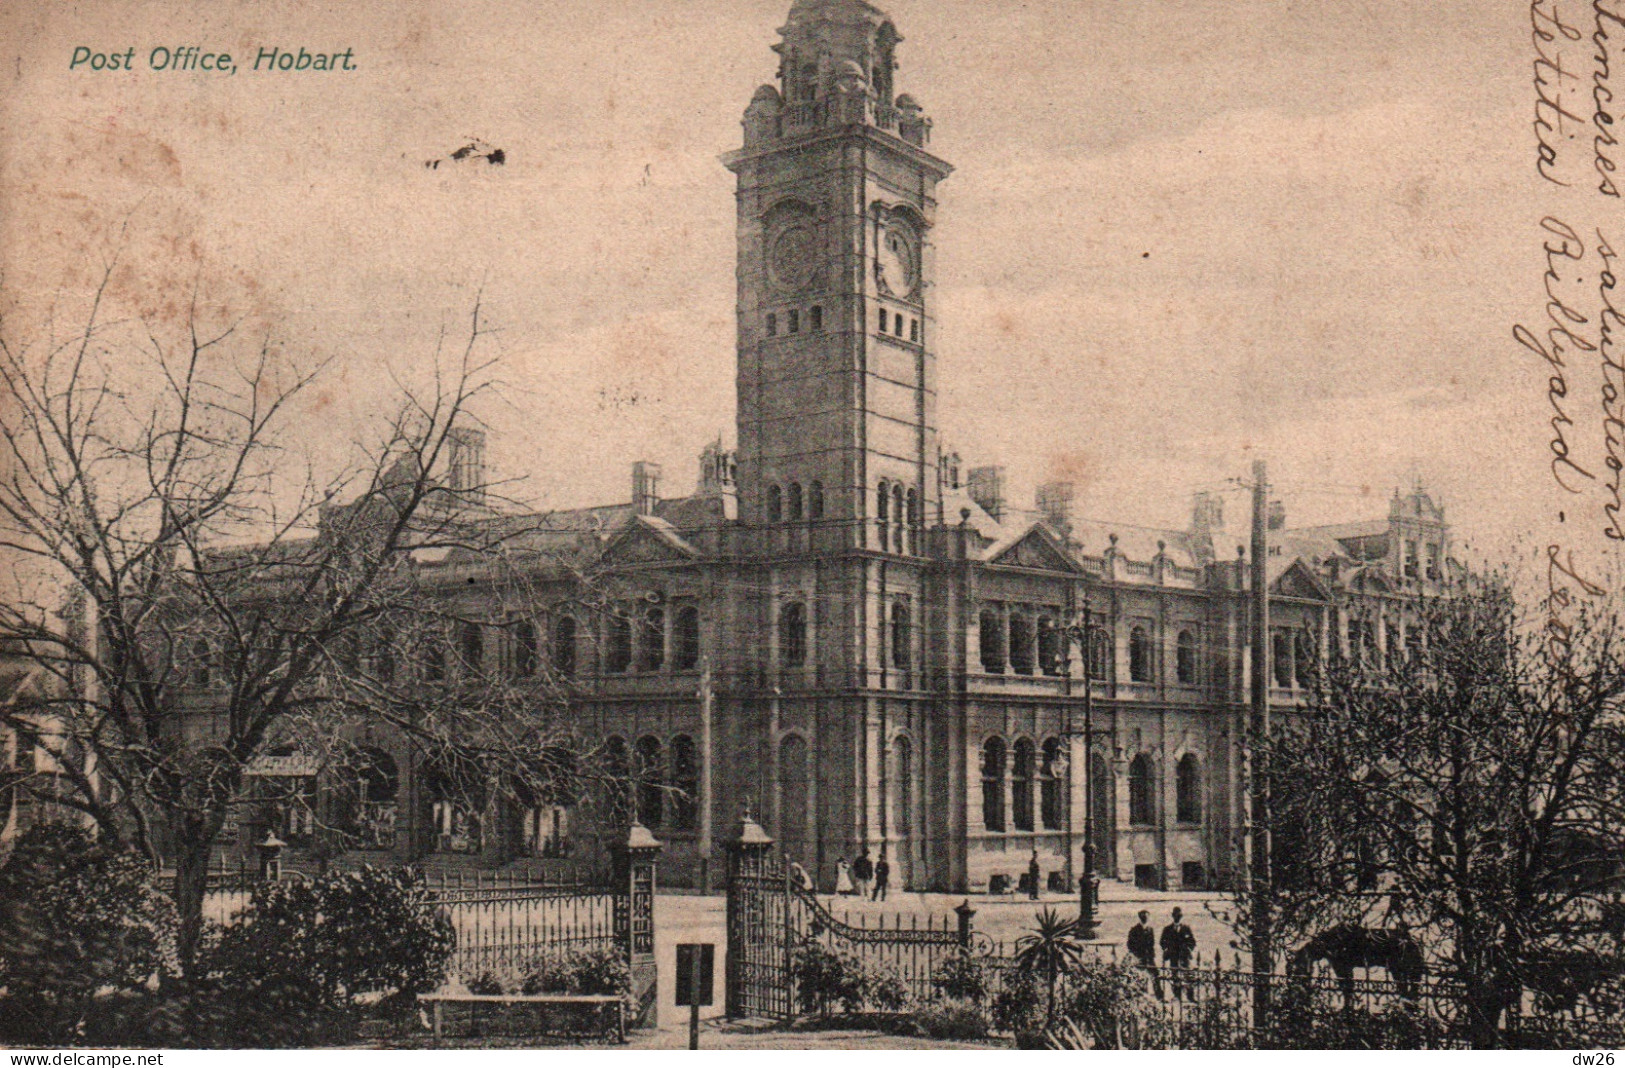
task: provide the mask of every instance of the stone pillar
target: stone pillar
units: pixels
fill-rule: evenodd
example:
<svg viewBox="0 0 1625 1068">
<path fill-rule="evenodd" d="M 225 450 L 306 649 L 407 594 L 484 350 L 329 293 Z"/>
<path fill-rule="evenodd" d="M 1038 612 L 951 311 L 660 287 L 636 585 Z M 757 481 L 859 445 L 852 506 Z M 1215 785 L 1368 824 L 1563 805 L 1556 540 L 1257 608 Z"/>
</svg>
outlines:
<svg viewBox="0 0 1625 1068">
<path fill-rule="evenodd" d="M 654 1027 L 658 1025 L 658 994 L 653 915 L 656 880 L 656 861 L 663 845 L 635 819 L 625 840 L 617 844 L 614 857 L 615 912 L 614 916 L 615 938 L 627 955 L 636 1006 L 631 1024 L 635 1027 Z"/>
</svg>

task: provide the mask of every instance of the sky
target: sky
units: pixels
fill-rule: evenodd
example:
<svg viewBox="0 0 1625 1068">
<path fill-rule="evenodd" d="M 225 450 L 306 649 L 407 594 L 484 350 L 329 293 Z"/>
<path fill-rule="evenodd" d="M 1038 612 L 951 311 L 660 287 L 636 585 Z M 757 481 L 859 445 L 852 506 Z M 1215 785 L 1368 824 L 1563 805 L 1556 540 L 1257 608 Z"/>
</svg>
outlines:
<svg viewBox="0 0 1625 1068">
<path fill-rule="evenodd" d="M 1584 234 L 1625 222 L 1619 204 L 1537 174 L 1529 10 L 1497 0 L 1440 0 L 1426 5 L 1272 0 L 897 0 L 883 5 L 902 33 L 897 81 L 934 119 L 932 150 L 957 168 L 940 189 L 935 292 L 942 435 L 970 464 L 1003 463 L 1018 506 L 1045 480 L 1072 479 L 1084 516 L 1183 528 L 1195 490 L 1224 490 L 1231 526 L 1243 528 L 1246 497 L 1235 483 L 1262 457 L 1293 525 L 1384 516 L 1393 490 L 1420 482 L 1445 506 L 1460 545 L 1528 554 L 1558 537 L 1603 560 L 1604 442 L 1595 361 L 1570 369 L 1568 439 L 1595 478 L 1571 495 L 1552 479 L 1549 367 L 1512 339 L 1515 324 L 1545 325 L 1541 218 L 1559 214 Z M 118 250 L 120 309 L 173 326 L 195 284 L 209 311 L 265 326 L 289 359 L 332 361 L 303 418 L 312 443 L 339 442 L 383 406 L 392 381 L 423 375 L 441 337 L 456 339 L 478 293 L 503 385 L 483 409 L 493 465 L 546 507 L 627 500 L 632 460 L 663 463 L 668 494 L 688 492 L 701 447 L 734 424 L 733 181 L 716 157 L 740 144 L 740 117 L 756 86 L 772 80 L 788 0 L 481 0 L 387 4 L 82 0 L 12 7 L 0 17 L 0 213 L 3 281 L 25 310 L 81 299 L 90 270 Z M 351 54 L 354 71 L 252 73 L 252 56 L 267 48 Z M 232 52 L 236 75 L 146 69 L 153 47 Z M 134 49 L 135 71 L 69 69 L 76 47 L 107 54 Z M 503 166 L 445 160 L 473 139 L 504 151 Z"/>
</svg>

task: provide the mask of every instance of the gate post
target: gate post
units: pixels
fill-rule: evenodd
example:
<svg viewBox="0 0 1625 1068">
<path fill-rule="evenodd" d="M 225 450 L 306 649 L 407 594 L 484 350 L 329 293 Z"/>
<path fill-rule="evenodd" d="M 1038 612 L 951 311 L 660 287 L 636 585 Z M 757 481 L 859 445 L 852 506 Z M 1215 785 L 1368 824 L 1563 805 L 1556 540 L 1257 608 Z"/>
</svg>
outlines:
<svg viewBox="0 0 1625 1068">
<path fill-rule="evenodd" d="M 958 918 L 958 936 L 960 945 L 966 950 L 970 949 L 973 926 L 972 921 L 978 910 L 970 906 L 967 898 L 953 910 Z"/>
<path fill-rule="evenodd" d="M 616 940 L 627 956 L 631 980 L 631 990 L 637 1005 L 632 1027 L 655 1027 L 658 1022 L 658 993 L 653 914 L 656 879 L 656 859 L 663 845 L 635 819 L 625 841 L 617 846 L 614 857 L 614 931 Z"/>
<path fill-rule="evenodd" d="M 728 843 L 728 879 L 726 891 L 727 956 L 725 974 L 725 1014 L 730 1019 L 737 1019 L 746 1014 L 744 987 L 747 977 L 747 964 L 754 927 L 761 925 L 765 914 L 762 887 L 759 881 L 766 873 L 773 841 L 751 817 L 747 808 L 741 819 L 737 839 Z"/>
</svg>

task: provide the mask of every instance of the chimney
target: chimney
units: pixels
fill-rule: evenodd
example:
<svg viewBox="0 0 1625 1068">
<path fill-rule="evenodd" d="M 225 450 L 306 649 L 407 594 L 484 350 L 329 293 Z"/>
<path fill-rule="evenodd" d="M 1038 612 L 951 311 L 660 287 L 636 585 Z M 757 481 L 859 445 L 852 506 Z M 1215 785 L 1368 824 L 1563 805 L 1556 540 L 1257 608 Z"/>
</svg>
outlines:
<svg viewBox="0 0 1625 1068">
<path fill-rule="evenodd" d="M 718 440 L 706 446 L 700 455 L 699 493 L 703 496 L 715 496 L 736 492 L 736 460 L 734 452 L 723 448 L 722 441 Z"/>
<path fill-rule="evenodd" d="M 967 488 L 970 497 L 995 520 L 1000 520 L 1004 510 L 1004 468 L 1000 466 L 985 466 L 969 470 L 967 481 Z"/>
<path fill-rule="evenodd" d="M 1276 500 L 1269 503 L 1267 517 L 1267 528 L 1272 531 L 1285 529 L 1286 511 L 1283 501 Z"/>
<path fill-rule="evenodd" d="M 1039 485 L 1036 492 L 1036 506 L 1043 518 L 1063 539 L 1070 537 L 1072 526 L 1072 512 L 1076 486 L 1071 482 L 1053 482 Z"/>
<path fill-rule="evenodd" d="M 483 431 L 466 427 L 454 427 L 448 431 L 447 439 L 449 450 L 449 486 L 452 491 L 472 500 L 483 499 L 486 484 L 485 465 L 485 450 L 486 436 Z"/>
<path fill-rule="evenodd" d="M 1194 495 L 1190 527 L 1192 549 L 1198 561 L 1204 565 L 1213 562 L 1216 558 L 1213 542 L 1214 535 L 1222 532 L 1224 526 L 1222 497 L 1212 492 L 1199 492 Z"/>
<path fill-rule="evenodd" d="M 632 503 L 635 513 L 639 515 L 653 515 L 660 498 L 658 491 L 661 469 L 658 464 L 646 461 L 638 461 L 632 465 Z"/>
</svg>

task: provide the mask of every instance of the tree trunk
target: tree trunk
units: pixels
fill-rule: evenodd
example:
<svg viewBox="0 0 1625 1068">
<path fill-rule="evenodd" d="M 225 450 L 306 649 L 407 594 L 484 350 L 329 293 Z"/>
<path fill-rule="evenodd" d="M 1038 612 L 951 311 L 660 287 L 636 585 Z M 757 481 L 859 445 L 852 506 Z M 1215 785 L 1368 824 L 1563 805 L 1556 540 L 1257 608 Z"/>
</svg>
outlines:
<svg viewBox="0 0 1625 1068">
<path fill-rule="evenodd" d="M 212 849 L 212 837 L 203 833 L 198 821 L 187 820 L 184 826 L 186 832 L 175 846 L 175 870 L 173 896 L 178 918 L 177 949 L 183 977 L 190 981 L 196 978 L 203 928 L 203 905 L 207 887 L 208 867 Z"/>
</svg>

